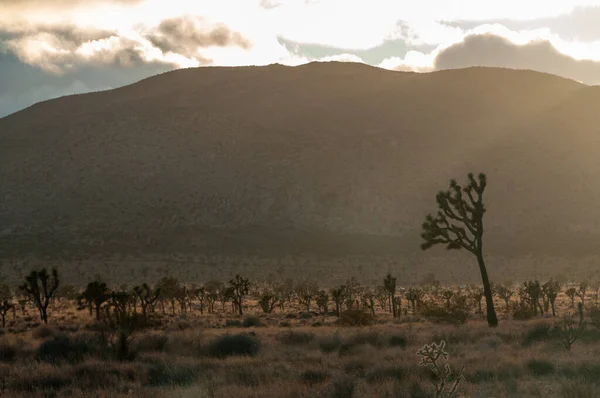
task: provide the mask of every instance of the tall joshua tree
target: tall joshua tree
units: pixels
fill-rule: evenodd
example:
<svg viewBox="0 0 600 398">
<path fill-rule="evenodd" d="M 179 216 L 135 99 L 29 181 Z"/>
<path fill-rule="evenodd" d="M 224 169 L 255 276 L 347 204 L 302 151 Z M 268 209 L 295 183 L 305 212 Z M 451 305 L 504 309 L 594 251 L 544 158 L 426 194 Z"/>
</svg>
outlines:
<svg viewBox="0 0 600 398">
<path fill-rule="evenodd" d="M 39 311 L 41 320 L 46 324 L 48 324 L 47 309 L 59 285 L 58 273 L 56 269 L 53 269 L 50 275 L 45 268 L 39 271 L 32 271 L 25 279 L 25 283 L 19 287 L 35 305 Z"/>
<path fill-rule="evenodd" d="M 422 237 L 425 241 L 421 246 L 424 251 L 438 244 L 443 244 L 450 250 L 458 250 L 463 249 L 473 254 L 477 259 L 482 279 L 487 309 L 487 320 L 490 327 L 499 325 L 494 307 L 491 287 L 483 256 L 483 217 L 486 210 L 483 201 L 483 195 L 488 182 L 485 174 L 479 174 L 477 180 L 471 172 L 468 176 L 469 184 L 463 188 L 455 180 L 451 180 L 450 187 L 447 191 L 440 191 L 436 197 L 438 208 L 437 216 L 428 215 L 423 225 Z"/>
</svg>

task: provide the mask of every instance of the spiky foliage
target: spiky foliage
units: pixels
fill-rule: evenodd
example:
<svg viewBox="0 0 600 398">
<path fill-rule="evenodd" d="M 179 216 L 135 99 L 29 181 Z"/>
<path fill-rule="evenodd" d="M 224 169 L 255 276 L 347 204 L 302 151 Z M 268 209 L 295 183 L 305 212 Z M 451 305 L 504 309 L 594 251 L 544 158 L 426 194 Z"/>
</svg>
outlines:
<svg viewBox="0 0 600 398">
<path fill-rule="evenodd" d="M 142 310 L 143 315 L 147 320 L 149 310 L 153 308 L 160 295 L 160 289 L 153 289 L 148 285 L 144 283 L 143 285 L 134 287 L 133 291 L 135 296 L 140 303 Z"/>
<path fill-rule="evenodd" d="M 3 283 L 0 287 L 0 315 L 3 329 L 6 325 L 6 316 L 9 311 L 15 308 L 13 301 L 13 296 L 10 287 Z"/>
<path fill-rule="evenodd" d="M 565 291 L 565 294 L 570 298 L 571 302 L 571 307 L 573 307 L 575 306 L 574 301 L 577 294 L 577 289 L 573 287 L 571 287 Z"/>
<path fill-rule="evenodd" d="M 560 293 L 561 287 L 559 281 L 554 281 L 552 278 L 542 286 L 542 293 L 545 299 L 551 307 L 553 317 L 556 316 L 555 307 L 555 302 L 558 295 Z"/>
<path fill-rule="evenodd" d="M 463 188 L 455 180 L 451 180 L 449 189 L 438 193 L 436 197 L 438 208 L 437 216 L 428 215 L 423 225 L 423 231 L 421 236 L 424 240 L 421 246 L 424 251 L 438 244 L 445 245 L 447 249 L 452 250 L 464 249 L 476 256 L 480 270 L 486 299 L 488 326 L 497 326 L 498 322 L 494 306 L 490 283 L 483 256 L 483 217 L 486 211 L 483 201 L 483 195 L 488 182 L 485 174 L 479 174 L 477 180 L 471 172 L 468 176 L 469 184 Z"/>
<path fill-rule="evenodd" d="M 309 280 L 299 282 L 296 286 L 295 291 L 297 296 L 300 303 L 305 306 L 306 312 L 309 312 L 313 299 L 315 299 L 319 291 L 317 283 Z"/>
<path fill-rule="evenodd" d="M 398 316 L 397 315 L 397 307 L 395 303 L 396 283 L 396 279 L 389 272 L 383 280 L 383 286 L 388 296 L 390 311 L 394 317 Z"/>
<path fill-rule="evenodd" d="M 231 279 L 227 288 L 227 295 L 232 301 L 239 313 L 239 315 L 243 315 L 243 301 L 245 296 L 249 294 L 250 283 L 248 278 L 244 278 L 239 275 L 236 275 L 235 278 Z"/>
<path fill-rule="evenodd" d="M 508 312 L 511 297 L 514 295 L 514 291 L 509 287 L 505 285 L 498 285 L 496 291 L 496 295 L 500 298 L 505 302 L 506 309 Z"/>
<path fill-rule="evenodd" d="M 342 285 L 334 289 L 333 287 L 330 291 L 330 293 L 331 297 L 335 303 L 336 307 L 336 316 L 340 317 L 341 307 L 341 303 L 343 302 L 346 292 L 346 285 Z"/>
<path fill-rule="evenodd" d="M 48 322 L 47 310 L 59 285 L 58 271 L 53 268 L 50 275 L 45 268 L 39 271 L 32 271 L 25 279 L 25 283 L 19 286 L 20 290 L 24 292 L 30 300 L 37 308 L 40 314 L 41 319 L 46 325 Z"/>
<path fill-rule="evenodd" d="M 573 315 L 569 314 L 562 317 L 561 320 L 554 324 L 554 330 L 560 342 L 567 351 L 570 351 L 573 344 L 578 340 L 579 340 L 585 331 L 587 325 L 584 321 L 583 304 L 578 302 L 578 321 Z"/>
<path fill-rule="evenodd" d="M 585 303 L 586 293 L 588 289 L 589 285 L 590 284 L 586 281 L 584 281 L 580 283 L 579 288 L 576 294 L 581 300 L 581 303 L 584 308 L 585 308 Z"/>
<path fill-rule="evenodd" d="M 322 314 L 327 314 L 328 310 L 329 299 L 329 295 L 326 291 L 322 290 L 317 293 L 316 300 L 315 299 L 319 312 Z"/>
<path fill-rule="evenodd" d="M 442 340 L 439 344 L 433 343 L 430 345 L 425 345 L 416 353 L 421 359 L 419 365 L 430 370 L 433 376 L 431 381 L 435 388 L 435 398 L 446 397 L 451 398 L 456 396 L 460 384 L 464 377 L 464 366 L 458 373 L 454 373 L 448 363 L 443 363 L 448 357 L 447 351 L 445 350 L 446 342 Z M 448 391 L 446 387 L 450 387 Z"/>
<path fill-rule="evenodd" d="M 526 295 L 527 300 L 531 307 L 531 311 L 534 316 L 537 316 L 537 311 L 539 307 L 541 314 L 543 311 L 539 304 L 539 300 L 542 294 L 542 288 L 539 281 L 535 280 L 536 281 L 528 281 L 524 283 L 524 291 Z"/>
<path fill-rule="evenodd" d="M 100 320 L 101 316 L 101 306 L 111 298 L 111 292 L 106 283 L 98 281 L 88 283 L 85 291 L 78 296 L 78 309 L 82 309 L 86 307 L 90 308 L 90 313 L 92 312 L 92 308 L 95 309 L 96 320 Z"/>
</svg>

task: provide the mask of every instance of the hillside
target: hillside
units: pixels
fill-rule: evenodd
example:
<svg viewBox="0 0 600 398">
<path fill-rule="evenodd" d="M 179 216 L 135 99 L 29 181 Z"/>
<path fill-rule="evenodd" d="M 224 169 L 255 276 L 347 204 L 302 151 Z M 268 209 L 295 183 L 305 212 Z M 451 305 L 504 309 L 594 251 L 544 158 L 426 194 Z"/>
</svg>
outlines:
<svg viewBox="0 0 600 398">
<path fill-rule="evenodd" d="M 487 247 L 491 255 L 596 255 L 600 232 L 600 88 L 537 72 L 487 68 L 472 68 L 423 74 L 386 71 L 360 64 L 314 63 L 297 67 L 283 66 L 185 69 L 162 74 L 116 90 L 66 97 L 41 103 L 0 120 L 0 257 L 17 257 L 27 254 L 68 256 L 74 253 L 258 253 L 275 256 L 290 253 L 383 253 L 418 256 L 420 225 L 426 213 L 435 210 L 435 193 L 453 177 L 463 180 L 468 171 L 487 172 L 490 183 L 487 195 Z"/>
</svg>

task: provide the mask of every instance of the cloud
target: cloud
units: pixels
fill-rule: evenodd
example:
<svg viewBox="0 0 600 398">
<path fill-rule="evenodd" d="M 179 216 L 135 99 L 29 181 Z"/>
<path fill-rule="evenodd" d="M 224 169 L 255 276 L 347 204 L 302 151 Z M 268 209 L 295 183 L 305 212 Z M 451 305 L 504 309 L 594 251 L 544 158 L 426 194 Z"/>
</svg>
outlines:
<svg viewBox="0 0 600 398">
<path fill-rule="evenodd" d="M 220 47 L 224 47 L 235 46 L 247 50 L 251 48 L 252 44 L 239 33 L 231 30 L 226 26 L 222 24 L 211 26 L 201 17 L 182 16 L 182 17 L 166 20 L 160 23 L 155 32 L 148 35 L 148 40 L 156 47 L 160 49 L 164 53 L 168 52 L 177 53 L 189 57 L 193 57 L 198 56 L 198 49 L 215 46 Z"/>
<path fill-rule="evenodd" d="M 484 24 L 489 24 L 498 23 L 503 25 L 512 30 L 531 30 L 543 28 L 547 28 L 565 40 L 589 42 L 600 40 L 600 6 L 591 6 L 583 7 L 579 6 L 568 12 L 553 17 L 545 18 L 539 18 L 523 20 L 506 19 L 480 20 L 470 20 L 448 21 L 442 23 L 447 26 L 465 29 L 471 29 Z"/>
<path fill-rule="evenodd" d="M 436 70 L 463 68 L 473 66 L 501 67 L 517 69 L 529 69 L 553 74 L 581 81 L 587 84 L 600 84 L 600 62 L 587 59 L 579 60 L 560 52 L 550 40 L 541 38 L 525 40 L 521 37 L 521 42 L 493 32 L 471 33 L 461 41 L 448 45 L 439 47 L 430 53 L 410 52 L 403 58 L 390 58 L 381 63 L 380 66 L 389 69 L 424 72 Z M 514 36 L 518 38 L 518 34 L 513 32 Z"/>
</svg>

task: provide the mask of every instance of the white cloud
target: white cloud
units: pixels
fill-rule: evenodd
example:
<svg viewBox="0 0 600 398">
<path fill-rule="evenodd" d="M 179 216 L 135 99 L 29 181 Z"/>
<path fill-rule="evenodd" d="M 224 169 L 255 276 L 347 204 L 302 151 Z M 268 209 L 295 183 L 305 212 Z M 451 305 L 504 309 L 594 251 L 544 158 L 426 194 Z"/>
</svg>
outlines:
<svg viewBox="0 0 600 398">
<path fill-rule="evenodd" d="M 356 62 L 363 62 L 351 51 L 376 47 L 388 40 L 401 38 L 411 45 L 436 45 L 437 49 L 429 53 L 410 51 L 403 57 L 391 56 L 381 63 L 381 67 L 423 71 L 432 69 L 439 53 L 473 35 L 492 34 L 521 45 L 534 40 L 546 40 L 561 52 L 577 59 L 600 59 L 600 41 L 593 43 L 565 41 L 546 29 L 514 31 L 499 25 L 485 25 L 469 30 L 438 22 L 461 20 L 548 18 L 572 11 L 577 6 L 599 5 L 600 0 L 509 0 L 501 1 L 465 0 L 424 0 L 417 2 L 390 0 L 206 0 L 199 1 L 179 0 L 46 0 L 43 7 L 32 6 L 41 2 L 33 0 L 1 0 L 0 5 L 0 30 L 13 34 L 6 44 L 22 61 L 53 73 L 65 73 L 81 64 L 115 62 L 122 66 L 139 62 L 154 62 L 183 67 L 211 64 L 228 66 L 279 63 L 294 65 L 315 59 L 287 50 L 276 38 L 282 37 L 295 42 L 320 44 L 345 49 L 346 54 L 336 58 Z M 152 37 L 164 21 L 185 16 L 198 19 L 198 29 L 209 32 L 221 25 L 248 42 L 249 46 L 231 45 L 201 45 L 192 41 L 184 50 L 157 46 Z M 81 31 L 92 30 L 109 32 L 103 36 L 74 39 L 58 32 L 66 26 L 76 27 Z M 199 37 L 189 34 L 185 40 Z"/>
<path fill-rule="evenodd" d="M 579 58 L 573 55 L 578 52 L 590 54 L 599 43 L 578 44 L 574 48 L 547 30 L 519 32 L 511 31 L 500 25 L 485 25 L 469 31 L 461 40 L 439 46 L 430 53 L 411 51 L 404 57 L 391 57 L 383 61 L 379 66 L 388 69 L 407 71 L 425 72 L 437 70 L 461 68 L 472 66 L 486 66 L 536 70 L 566 77 L 589 84 L 600 84 L 600 56 Z"/>
</svg>

